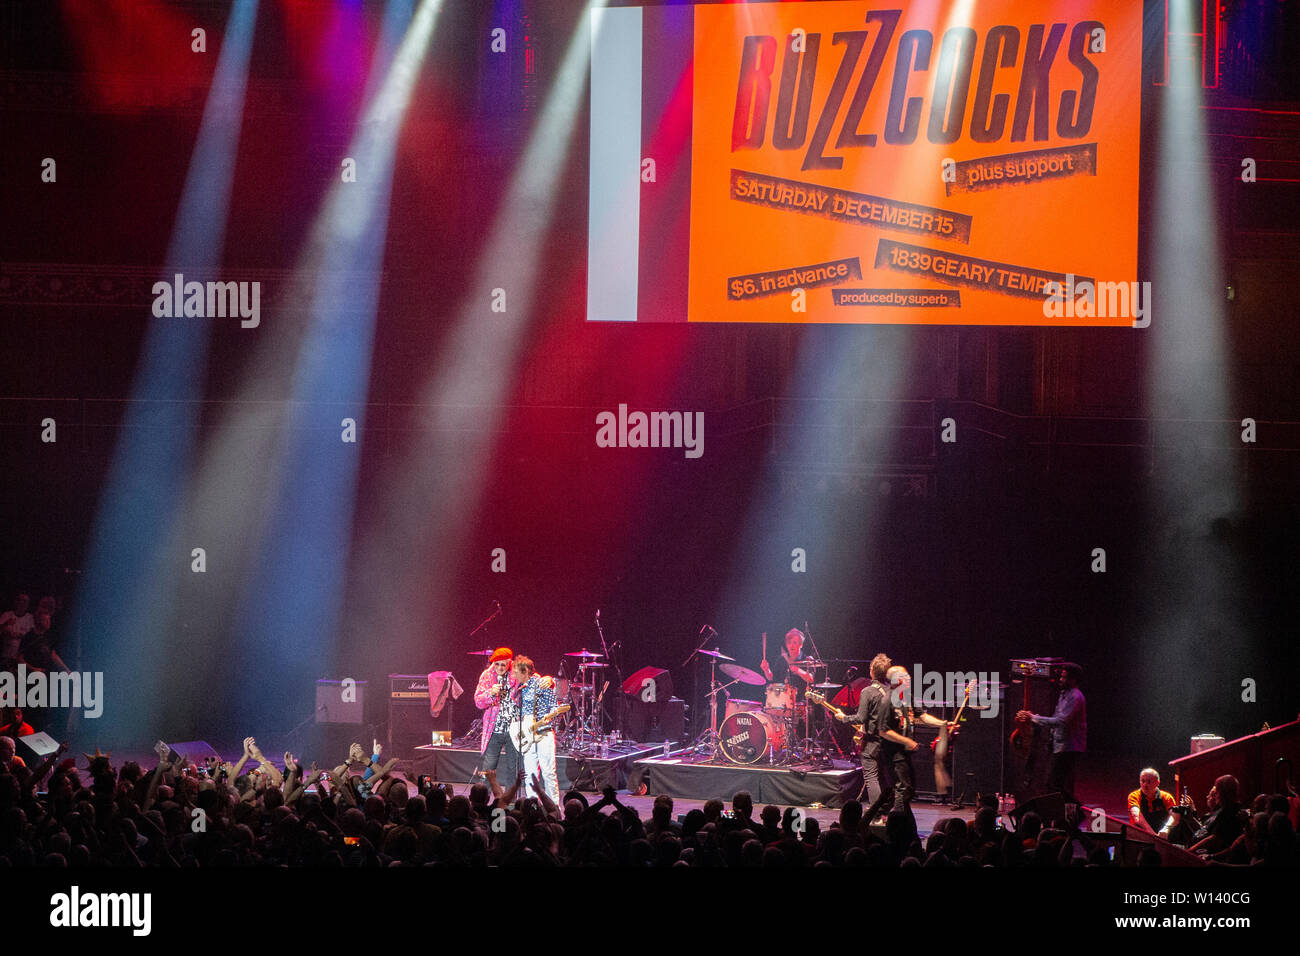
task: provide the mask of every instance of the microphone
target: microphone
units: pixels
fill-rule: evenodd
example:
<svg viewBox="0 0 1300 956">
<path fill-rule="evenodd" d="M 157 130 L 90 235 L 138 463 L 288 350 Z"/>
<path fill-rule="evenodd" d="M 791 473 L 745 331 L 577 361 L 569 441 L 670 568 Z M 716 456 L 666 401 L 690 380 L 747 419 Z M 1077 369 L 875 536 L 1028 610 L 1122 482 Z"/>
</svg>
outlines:
<svg viewBox="0 0 1300 956">
<path fill-rule="evenodd" d="M 596 622 L 599 623 L 601 614 L 599 607 L 596 611 L 595 618 Z"/>
</svg>

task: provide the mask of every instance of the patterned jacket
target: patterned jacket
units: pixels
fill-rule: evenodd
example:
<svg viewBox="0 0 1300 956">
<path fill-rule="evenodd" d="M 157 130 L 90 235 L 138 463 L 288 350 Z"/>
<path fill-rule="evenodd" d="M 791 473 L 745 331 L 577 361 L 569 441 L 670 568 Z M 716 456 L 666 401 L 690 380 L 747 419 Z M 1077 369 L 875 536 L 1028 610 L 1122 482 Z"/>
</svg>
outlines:
<svg viewBox="0 0 1300 956">
<path fill-rule="evenodd" d="M 483 712 L 480 751 L 485 751 L 500 711 L 500 698 L 493 699 L 490 692 L 499 680 L 494 667 L 490 663 L 480 676 L 474 695 L 474 703 Z M 507 679 L 509 689 L 512 693 L 516 686 L 513 670 L 509 670 Z"/>
</svg>

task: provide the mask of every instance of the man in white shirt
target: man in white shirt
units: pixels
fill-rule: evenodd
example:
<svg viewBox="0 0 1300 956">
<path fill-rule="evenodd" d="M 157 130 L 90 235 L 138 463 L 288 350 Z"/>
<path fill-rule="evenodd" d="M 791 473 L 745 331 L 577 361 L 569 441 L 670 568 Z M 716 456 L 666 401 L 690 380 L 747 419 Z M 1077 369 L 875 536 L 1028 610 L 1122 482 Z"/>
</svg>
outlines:
<svg viewBox="0 0 1300 956">
<path fill-rule="evenodd" d="M 24 593 L 20 593 L 15 596 L 13 609 L 0 616 L 0 662 L 17 661 L 22 640 L 34 627 L 34 616 L 29 610 L 30 597 Z"/>
</svg>

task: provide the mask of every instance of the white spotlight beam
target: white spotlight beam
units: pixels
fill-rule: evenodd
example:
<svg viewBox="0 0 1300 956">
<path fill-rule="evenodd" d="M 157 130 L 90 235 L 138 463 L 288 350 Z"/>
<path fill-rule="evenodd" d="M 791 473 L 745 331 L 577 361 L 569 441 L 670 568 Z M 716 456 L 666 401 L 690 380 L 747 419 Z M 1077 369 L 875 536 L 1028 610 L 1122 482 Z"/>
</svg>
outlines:
<svg viewBox="0 0 1300 956">
<path fill-rule="evenodd" d="M 588 17 L 597 0 L 589 0 L 569 43 L 542 112 L 507 189 L 438 370 L 422 396 L 426 412 L 410 452 L 389 475 L 383 495 L 387 504 L 382 523 L 363 544 L 357 571 L 364 579 L 359 589 L 374 605 L 356 611 L 370 620 L 392 616 L 391 627 L 419 628 L 408 614 L 412 594 L 427 590 L 427 571 L 421 560 L 408 561 L 406 556 L 444 552 L 435 540 L 451 546 L 459 540 L 483 484 L 500 402 L 516 372 L 521 346 L 536 299 L 539 265 L 556 205 L 559 183 L 567 173 L 566 160 L 585 86 L 590 52 Z M 495 289 L 505 290 L 506 312 L 492 311 Z M 457 435 L 455 451 L 446 448 L 447 435 Z"/>
<path fill-rule="evenodd" d="M 288 310 L 269 317 L 259 333 L 257 353 L 234 401 L 205 447 L 186 490 L 185 520 L 176 541 L 202 540 L 223 557 L 210 574 L 216 610 L 206 622 L 191 622 L 192 635 L 209 643 L 225 642 L 255 631 L 267 641 L 268 655 L 292 647 L 304 631 L 326 636 L 334 616 L 335 584 L 346 562 L 356 477 L 354 457 L 321 456 L 310 419 L 331 403 L 362 426 L 396 148 L 405 116 L 443 1 L 423 0 L 412 15 L 412 4 L 399 0 L 388 6 L 367 89 L 371 91 L 347 154 L 357 160 L 357 183 L 335 182 L 327 195 L 298 262 L 289 294 L 310 303 L 306 310 Z M 284 529 L 285 515 L 312 515 L 296 528 Z M 293 606 L 302 594 L 315 601 L 307 612 Z M 312 559 L 294 562 L 295 549 L 307 551 Z M 263 591 L 282 587 L 278 596 Z"/>
</svg>

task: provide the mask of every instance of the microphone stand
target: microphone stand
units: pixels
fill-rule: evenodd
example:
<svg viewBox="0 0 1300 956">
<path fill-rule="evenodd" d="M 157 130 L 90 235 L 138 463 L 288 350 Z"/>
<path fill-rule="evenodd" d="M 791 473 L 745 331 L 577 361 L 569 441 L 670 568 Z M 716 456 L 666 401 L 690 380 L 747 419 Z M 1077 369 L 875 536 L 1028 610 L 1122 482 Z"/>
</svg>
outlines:
<svg viewBox="0 0 1300 956">
<path fill-rule="evenodd" d="M 555 728 L 557 769 L 560 751 L 561 727 L 563 727 L 564 746 L 566 750 L 572 749 L 572 742 L 569 722 L 562 717 L 558 717 L 551 725 Z M 566 663 L 561 655 L 556 674 L 556 702 L 557 706 L 565 703 L 570 698 L 570 694 L 560 695 L 561 680 L 567 685 L 568 679 L 565 671 Z"/>
<path fill-rule="evenodd" d="M 609 662 L 615 673 L 616 679 L 616 685 L 621 693 L 622 682 L 621 671 L 615 662 L 605 639 L 601 622 L 599 608 L 596 613 L 595 622 L 604 655 L 605 660 Z M 603 738 L 604 735 L 604 717 L 603 690 L 598 703 L 597 723 L 598 731 Z M 618 723 L 617 716 L 613 722 Z M 610 729 L 622 729 L 613 727 Z"/>
<path fill-rule="evenodd" d="M 500 602 L 494 600 L 494 609 L 492 613 L 475 627 L 467 636 L 471 638 L 480 631 L 486 628 L 488 624 L 502 614 L 502 608 Z M 480 767 L 476 767 L 475 771 L 473 776 L 477 776 L 481 771 L 481 766 L 482 760 L 480 760 Z M 473 723 L 469 732 L 470 738 L 472 740 Z M 497 705 L 500 706 L 500 700 Z"/>
<path fill-rule="evenodd" d="M 692 749 L 697 755 L 702 751 L 708 752 L 708 761 L 716 760 L 720 737 L 717 731 L 717 694 L 724 690 L 724 686 L 718 685 L 716 678 L 716 657 L 710 657 L 710 691 L 708 695 L 710 702 L 710 724 L 708 728 L 697 735 Z M 717 637 L 717 631 L 707 624 L 700 630 L 701 642 L 688 656 L 682 666 L 687 666 L 699 653 L 711 637 Z M 698 701 L 698 667 L 693 671 L 693 696 Z M 737 681 L 732 680 L 727 686 Z M 709 636 L 704 636 L 707 630 Z"/>
<path fill-rule="evenodd" d="M 468 637 L 472 637 L 487 626 L 492 621 L 502 614 L 502 609 L 499 601 L 494 603 L 495 607 L 492 613 L 471 631 Z"/>
<path fill-rule="evenodd" d="M 513 705 L 514 694 L 518 693 L 518 738 L 515 742 L 519 764 L 516 770 L 515 781 L 517 785 L 522 774 L 523 782 L 516 791 L 516 801 L 526 799 L 531 784 L 527 776 L 523 745 L 526 733 L 525 726 L 525 716 L 523 707 L 524 685 L 519 684 L 511 695 Z M 511 673 L 513 677 L 513 668 Z"/>
<path fill-rule="evenodd" d="M 804 720 L 805 724 L 804 750 L 809 759 L 814 759 L 814 743 L 817 751 L 815 758 L 818 762 L 834 763 L 827 750 L 826 741 L 828 739 L 840 754 L 841 758 L 845 756 L 842 749 L 830 730 L 829 718 L 823 720 L 815 735 L 813 731 L 813 716 L 805 698 Z M 804 631 L 813 652 L 812 658 L 817 661 L 824 661 L 806 620 Z M 827 665 L 825 679 L 829 678 L 829 669 Z M 816 679 L 816 668 L 814 667 L 813 675 Z"/>
</svg>

